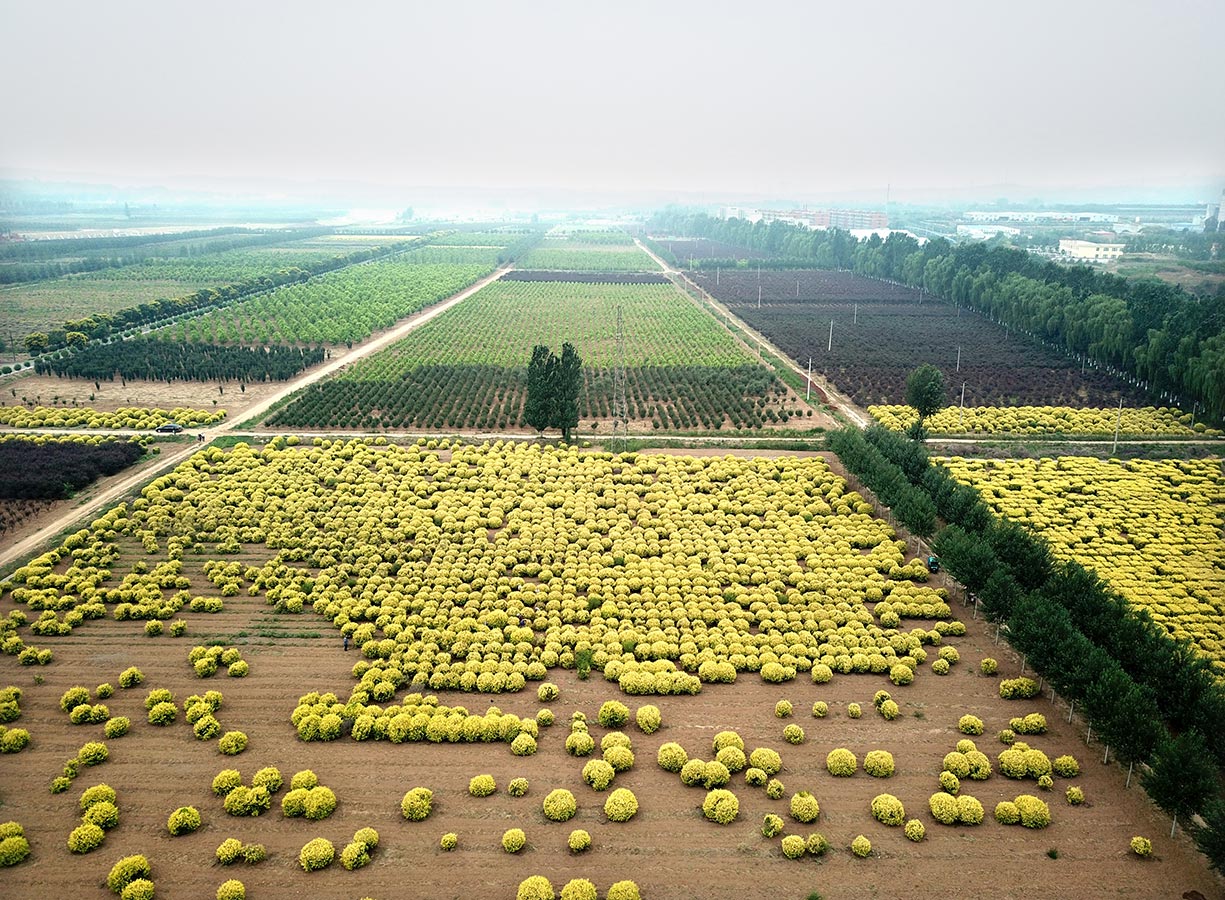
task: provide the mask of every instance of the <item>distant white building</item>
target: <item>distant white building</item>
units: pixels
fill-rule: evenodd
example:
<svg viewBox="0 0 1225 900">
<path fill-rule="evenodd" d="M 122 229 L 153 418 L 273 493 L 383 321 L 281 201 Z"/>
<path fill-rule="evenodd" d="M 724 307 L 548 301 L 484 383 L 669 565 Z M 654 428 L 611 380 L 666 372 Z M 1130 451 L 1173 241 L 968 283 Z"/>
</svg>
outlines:
<svg viewBox="0 0 1225 900">
<path fill-rule="evenodd" d="M 1088 261 L 1102 262 L 1118 260 L 1122 257 L 1125 245 L 1121 243 L 1104 243 L 1075 239 L 1060 239 L 1059 244 L 1059 251 L 1062 256 Z"/>
<path fill-rule="evenodd" d="M 971 225 L 959 224 L 955 232 L 960 236 L 964 236 L 972 240 L 983 241 L 1000 234 L 1011 237 L 1021 236 L 1021 228 L 999 224 L 993 224 Z"/>
<path fill-rule="evenodd" d="M 983 223 L 1019 223 L 1023 224 L 1066 223 L 1110 224 L 1118 221 L 1118 215 L 1099 212 L 1054 211 L 969 211 L 964 213 L 963 218 L 970 222 Z"/>
</svg>

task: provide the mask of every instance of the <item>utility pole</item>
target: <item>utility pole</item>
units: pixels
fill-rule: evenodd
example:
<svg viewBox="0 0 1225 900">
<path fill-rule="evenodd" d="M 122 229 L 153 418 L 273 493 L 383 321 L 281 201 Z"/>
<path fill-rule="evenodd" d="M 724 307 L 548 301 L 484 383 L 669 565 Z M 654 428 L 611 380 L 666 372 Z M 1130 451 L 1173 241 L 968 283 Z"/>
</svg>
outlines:
<svg viewBox="0 0 1225 900">
<path fill-rule="evenodd" d="M 959 344 L 957 348 L 957 353 L 956 372 L 959 373 L 960 369 L 960 365 L 961 347 Z"/>
<path fill-rule="evenodd" d="M 762 293 L 762 289 L 759 284 L 758 295 L 758 299 L 757 308 L 760 309 L 761 307 Z"/>
<path fill-rule="evenodd" d="M 628 410 L 626 398 L 623 321 L 622 308 L 619 304 L 617 310 L 617 350 L 616 365 L 614 369 L 613 406 L 613 436 L 610 450 L 614 453 L 626 451 Z"/>
<path fill-rule="evenodd" d="M 810 400 L 811 395 L 812 379 L 811 373 L 812 363 L 811 355 L 808 360 L 808 370 L 806 396 L 806 403 Z"/>
<path fill-rule="evenodd" d="M 1118 415 L 1116 421 L 1116 426 L 1114 434 L 1114 438 L 1111 455 L 1114 456 L 1117 450 L 1119 431 L 1121 423 L 1121 418 L 1123 406 L 1123 398 L 1120 396 Z"/>
<path fill-rule="evenodd" d="M 827 352 L 832 351 L 832 339 L 834 324 L 834 320 L 831 318 L 828 343 L 827 346 Z"/>
<path fill-rule="evenodd" d="M 959 430 L 963 430 L 964 424 L 964 398 L 966 383 L 967 382 L 963 381 L 961 392 L 961 396 L 959 408 Z"/>
</svg>

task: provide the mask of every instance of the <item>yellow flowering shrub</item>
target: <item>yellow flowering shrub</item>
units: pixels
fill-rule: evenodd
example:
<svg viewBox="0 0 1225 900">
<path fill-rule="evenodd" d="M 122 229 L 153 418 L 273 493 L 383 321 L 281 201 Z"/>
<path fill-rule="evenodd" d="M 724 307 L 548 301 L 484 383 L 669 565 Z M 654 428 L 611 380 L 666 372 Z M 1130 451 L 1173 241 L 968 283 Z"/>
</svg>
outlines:
<svg viewBox="0 0 1225 900">
<path fill-rule="evenodd" d="M 625 788 L 618 788 L 613 791 L 606 800 L 604 807 L 605 814 L 612 822 L 627 822 L 638 812 L 638 802 L 633 792 Z"/>
<path fill-rule="evenodd" d="M 496 782 L 492 775 L 486 774 L 481 774 L 470 779 L 469 788 L 469 794 L 474 797 L 486 797 L 496 793 L 497 789 Z"/>
<path fill-rule="evenodd" d="M 675 742 L 667 742 L 661 745 L 657 753 L 657 764 L 667 772 L 679 773 L 689 760 L 686 752 L 682 746 Z"/>
<path fill-rule="evenodd" d="M 568 847 L 571 853 L 580 853 L 588 850 L 591 846 L 591 839 L 590 835 L 586 830 L 580 829 L 575 829 L 570 834 L 568 838 Z"/>
<path fill-rule="evenodd" d="M 871 853 L 872 847 L 869 839 L 865 836 L 861 834 L 854 839 L 851 844 L 851 850 L 854 856 L 858 858 L 867 858 Z"/>
<path fill-rule="evenodd" d="M 335 857 L 335 848 L 331 841 L 324 838 L 314 838 L 302 847 L 299 856 L 299 862 L 302 868 L 307 872 L 319 870 L 330 866 Z"/>
<path fill-rule="evenodd" d="M 870 811 L 876 820 L 888 826 L 901 826 L 905 820 L 904 806 L 896 796 L 889 794 L 879 794 L 870 802 Z"/>
<path fill-rule="evenodd" d="M 803 857 L 807 849 L 805 839 L 798 835 L 786 835 L 781 840 L 781 848 L 784 856 L 788 859 L 799 859 Z"/>
<path fill-rule="evenodd" d="M 778 835 L 784 829 L 784 822 L 782 818 L 775 814 L 766 814 L 763 818 L 763 823 L 761 829 L 762 835 L 768 838 L 772 838 Z"/>
<path fill-rule="evenodd" d="M 729 824 L 737 818 L 739 811 L 739 801 L 735 794 L 728 790 L 722 789 L 710 790 L 702 805 L 704 817 L 721 825 Z"/>
<path fill-rule="evenodd" d="M 409 790 L 402 799 L 401 807 L 404 818 L 410 821 L 421 821 L 427 818 L 431 811 L 433 794 L 431 790 L 423 787 L 417 787 Z"/>
<path fill-rule="evenodd" d="M 806 824 L 816 821 L 820 813 L 820 808 L 817 800 L 809 791 L 801 791 L 794 794 L 791 798 L 789 807 L 791 816 L 797 821 Z"/>
<path fill-rule="evenodd" d="M 837 748 L 827 753 L 826 766 L 830 774 L 840 777 L 851 777 L 857 772 L 858 762 L 854 754 L 846 748 Z"/>
<path fill-rule="evenodd" d="M 905 824 L 904 829 L 904 833 L 907 839 L 916 842 L 921 842 L 925 837 L 925 828 L 922 822 L 917 819 L 910 819 Z"/>
<path fill-rule="evenodd" d="M 577 811 L 577 803 L 572 792 L 566 789 L 557 788 L 550 792 L 543 801 L 543 810 L 546 818 L 551 821 L 560 822 L 567 821 L 574 816 Z"/>
<path fill-rule="evenodd" d="M 552 884 L 546 877 L 539 875 L 533 875 L 525 879 L 519 884 L 516 895 L 516 900 L 555 900 L 556 895 Z"/>
<path fill-rule="evenodd" d="M 865 755 L 863 766 L 865 772 L 872 777 L 883 778 L 891 777 L 895 771 L 895 762 L 892 754 L 888 751 L 878 749 L 870 751 Z"/>
<path fill-rule="evenodd" d="M 1142 836 L 1133 836 L 1130 841 L 1129 846 L 1132 853 L 1142 858 L 1147 858 L 1153 853 L 1153 846 L 1151 840 Z"/>
<path fill-rule="evenodd" d="M 517 828 L 511 828 L 504 832 L 501 843 L 505 852 L 513 854 L 522 850 L 526 844 L 526 836 L 524 830 Z"/>
<path fill-rule="evenodd" d="M 560 893 L 560 900 L 597 900 L 598 892 L 594 883 L 584 878 L 573 878 L 562 889 Z"/>
</svg>

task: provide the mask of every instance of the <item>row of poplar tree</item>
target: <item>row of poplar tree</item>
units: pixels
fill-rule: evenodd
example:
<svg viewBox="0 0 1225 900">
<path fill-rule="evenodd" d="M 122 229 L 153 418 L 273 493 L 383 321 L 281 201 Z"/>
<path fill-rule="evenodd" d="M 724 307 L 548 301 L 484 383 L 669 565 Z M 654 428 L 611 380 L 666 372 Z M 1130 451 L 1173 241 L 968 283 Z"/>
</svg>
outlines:
<svg viewBox="0 0 1225 900">
<path fill-rule="evenodd" d="M 578 399 L 582 381 L 582 361 L 571 343 L 564 343 L 560 358 L 545 345 L 536 345 L 533 349 L 527 376 L 527 396 L 524 411 L 524 421 L 539 432 L 553 427 L 561 430 L 563 441 L 570 442 L 572 429 L 578 425 Z"/>
</svg>

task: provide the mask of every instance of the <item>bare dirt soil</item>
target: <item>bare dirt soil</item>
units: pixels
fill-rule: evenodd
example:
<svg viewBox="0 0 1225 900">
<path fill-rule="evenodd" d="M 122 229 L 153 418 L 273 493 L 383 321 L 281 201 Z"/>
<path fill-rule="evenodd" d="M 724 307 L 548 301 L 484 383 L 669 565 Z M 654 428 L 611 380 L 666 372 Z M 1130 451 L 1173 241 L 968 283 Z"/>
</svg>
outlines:
<svg viewBox="0 0 1225 900">
<path fill-rule="evenodd" d="M 615 880 L 635 879 L 648 900 L 679 898 L 890 898 L 933 896 L 992 898 L 1177 898 L 1190 889 L 1218 898 L 1223 890 L 1182 833 L 1168 840 L 1169 822 L 1113 762 L 1103 766 L 1101 745 L 1085 746 L 1083 724 L 1045 696 L 1025 703 L 998 699 L 997 680 L 976 673 L 984 655 L 999 659 L 1001 678 L 1019 675 L 1021 663 L 960 605 L 969 634 L 949 641 L 962 656 L 950 675 L 938 678 L 925 665 L 912 687 L 894 688 L 882 676 L 850 675 L 816 686 L 803 674 L 790 684 L 770 686 L 751 673 L 692 697 L 628 698 L 597 674 L 582 682 L 570 670 L 550 672 L 562 695 L 551 705 L 559 724 L 542 730 L 538 754 L 517 759 L 504 744 L 301 743 L 288 720 L 297 697 L 312 689 L 348 696 L 356 651 L 343 652 L 337 631 L 312 613 L 277 615 L 259 598 L 239 596 L 215 615 L 185 612 L 186 637 L 144 637 L 141 622 L 91 621 L 64 638 L 30 638 L 57 655 L 47 668 L 23 668 L 14 657 L 0 656 L 0 683 L 23 688 L 21 726 L 33 734 L 29 749 L 1 758 L 0 819 L 20 821 L 32 844 L 32 858 L 3 874 L 3 896 L 107 898 L 103 880 L 115 859 L 138 852 L 150 857 L 159 898 L 208 898 L 227 877 L 241 879 L 252 898 L 512 898 L 521 879 L 543 873 L 559 888 L 572 877 L 587 877 L 604 892 Z M 1002 746 L 993 736 L 1011 717 L 1034 711 L 1046 714 L 1051 731 L 1030 741 L 1052 757 L 1069 752 L 1080 760 L 1083 774 L 1046 792 L 999 775 L 962 786 L 985 805 L 988 820 L 974 828 L 936 824 L 926 809 L 945 755 L 955 747 L 958 717 L 972 712 L 987 723 L 978 746 L 994 760 Z M 749 748 L 766 745 L 781 752 L 786 793 L 809 789 L 822 804 L 819 822 L 801 826 L 787 816 L 788 800 L 772 801 L 733 775 L 741 815 L 728 827 L 706 822 L 699 811 L 705 790 L 684 787 L 654 761 L 664 741 L 679 741 L 693 757 L 710 759 L 712 736 L 726 727 L 739 731 Z M 649 737 L 628 724 L 637 763 L 613 783 L 635 791 L 641 811 L 629 824 L 610 823 L 601 811 L 605 797 L 582 782 L 582 764 L 562 749 L 571 712 L 585 712 L 597 740 L 608 731 L 593 722 L 603 700 L 659 706 L 664 727 Z M 336 813 L 320 823 L 282 817 L 279 792 L 271 811 L 256 819 L 230 818 L 209 786 L 220 769 L 237 768 L 246 779 L 271 764 L 286 776 L 309 766 L 340 798 Z M 142 667 L 146 683 L 106 700 L 112 714 L 131 717 L 132 733 L 108 742 L 110 760 L 80 773 L 69 792 L 52 796 L 47 785 L 85 741 L 102 739 L 102 725 L 72 726 L 57 704 L 66 687 L 111 682 L 130 664 Z M 171 689 L 178 701 L 210 688 L 222 691 L 221 727 L 246 731 L 251 746 L 236 758 L 220 755 L 215 741 L 197 742 L 183 719 L 164 729 L 147 724 L 143 699 L 154 686 Z M 77 857 L 66 848 L 82 790 L 103 781 L 117 790 L 120 823 L 95 852 Z M 304 874 L 296 859 L 307 840 L 325 836 L 340 849 L 363 826 L 375 827 L 382 839 L 369 867 Z M 252 668 L 248 678 L 196 679 L 186 659 L 190 647 L 213 640 L 239 647 Z M 858 756 L 878 747 L 893 752 L 899 771 L 890 779 L 832 777 L 825 769 L 826 753 L 841 745 Z M 833 846 L 826 858 L 789 861 L 758 829 L 768 811 L 784 816 L 788 833 L 822 832 Z M 996 803 L 1022 793 L 1039 794 L 1050 804 L 1054 823 L 1042 832 L 998 825 L 989 816 Z M 918 845 L 870 818 L 868 802 L 881 792 L 894 793 L 927 828 L 927 839 Z M 442 703 L 532 715 L 541 708 L 532 685 L 520 695 L 442 694 Z M 215 848 L 229 836 L 267 846 L 266 862 L 222 868 L 213 863 Z M 419 785 L 434 790 L 434 811 L 425 822 L 405 822 L 398 807 L 404 791 Z M 578 797 L 579 814 L 564 825 L 544 820 L 543 796 L 561 786 Z M 195 835 L 170 837 L 166 817 L 182 804 L 198 807 L 205 823 Z M 901 707 L 899 719 L 888 723 L 871 709 L 874 692 L 889 689 Z M 525 829 L 529 847 L 515 857 L 501 850 L 500 837 L 511 826 Z M 500 792 L 482 800 L 466 794 L 471 776 L 493 774 Z M 189 557 L 184 566 L 197 594 L 216 593 L 199 572 L 204 557 Z M 573 827 L 591 832 L 593 849 L 576 857 L 565 846 Z M 1156 858 L 1143 862 L 1127 852 L 1135 833 L 1153 839 Z M 806 730 L 806 743 L 791 747 L 782 740 L 782 727 L 793 720 Z M 861 832 L 873 842 L 872 858 L 859 861 L 847 849 Z M 1062 799 L 1069 782 L 1083 787 L 1089 803 L 1076 809 Z M 504 789 L 518 775 L 532 782 L 525 798 L 511 798 Z M 457 832 L 460 847 L 449 855 L 438 848 L 441 834 Z M 773 705 L 781 698 L 794 703 L 794 718 L 776 719 Z M 809 710 L 818 698 L 829 703 L 829 717 L 815 720 Z M 847 717 L 852 700 L 864 707 L 863 719 Z M 236 558 L 245 565 L 263 556 L 254 552 Z M 0 615 L 15 608 L 6 595 Z"/>
</svg>

